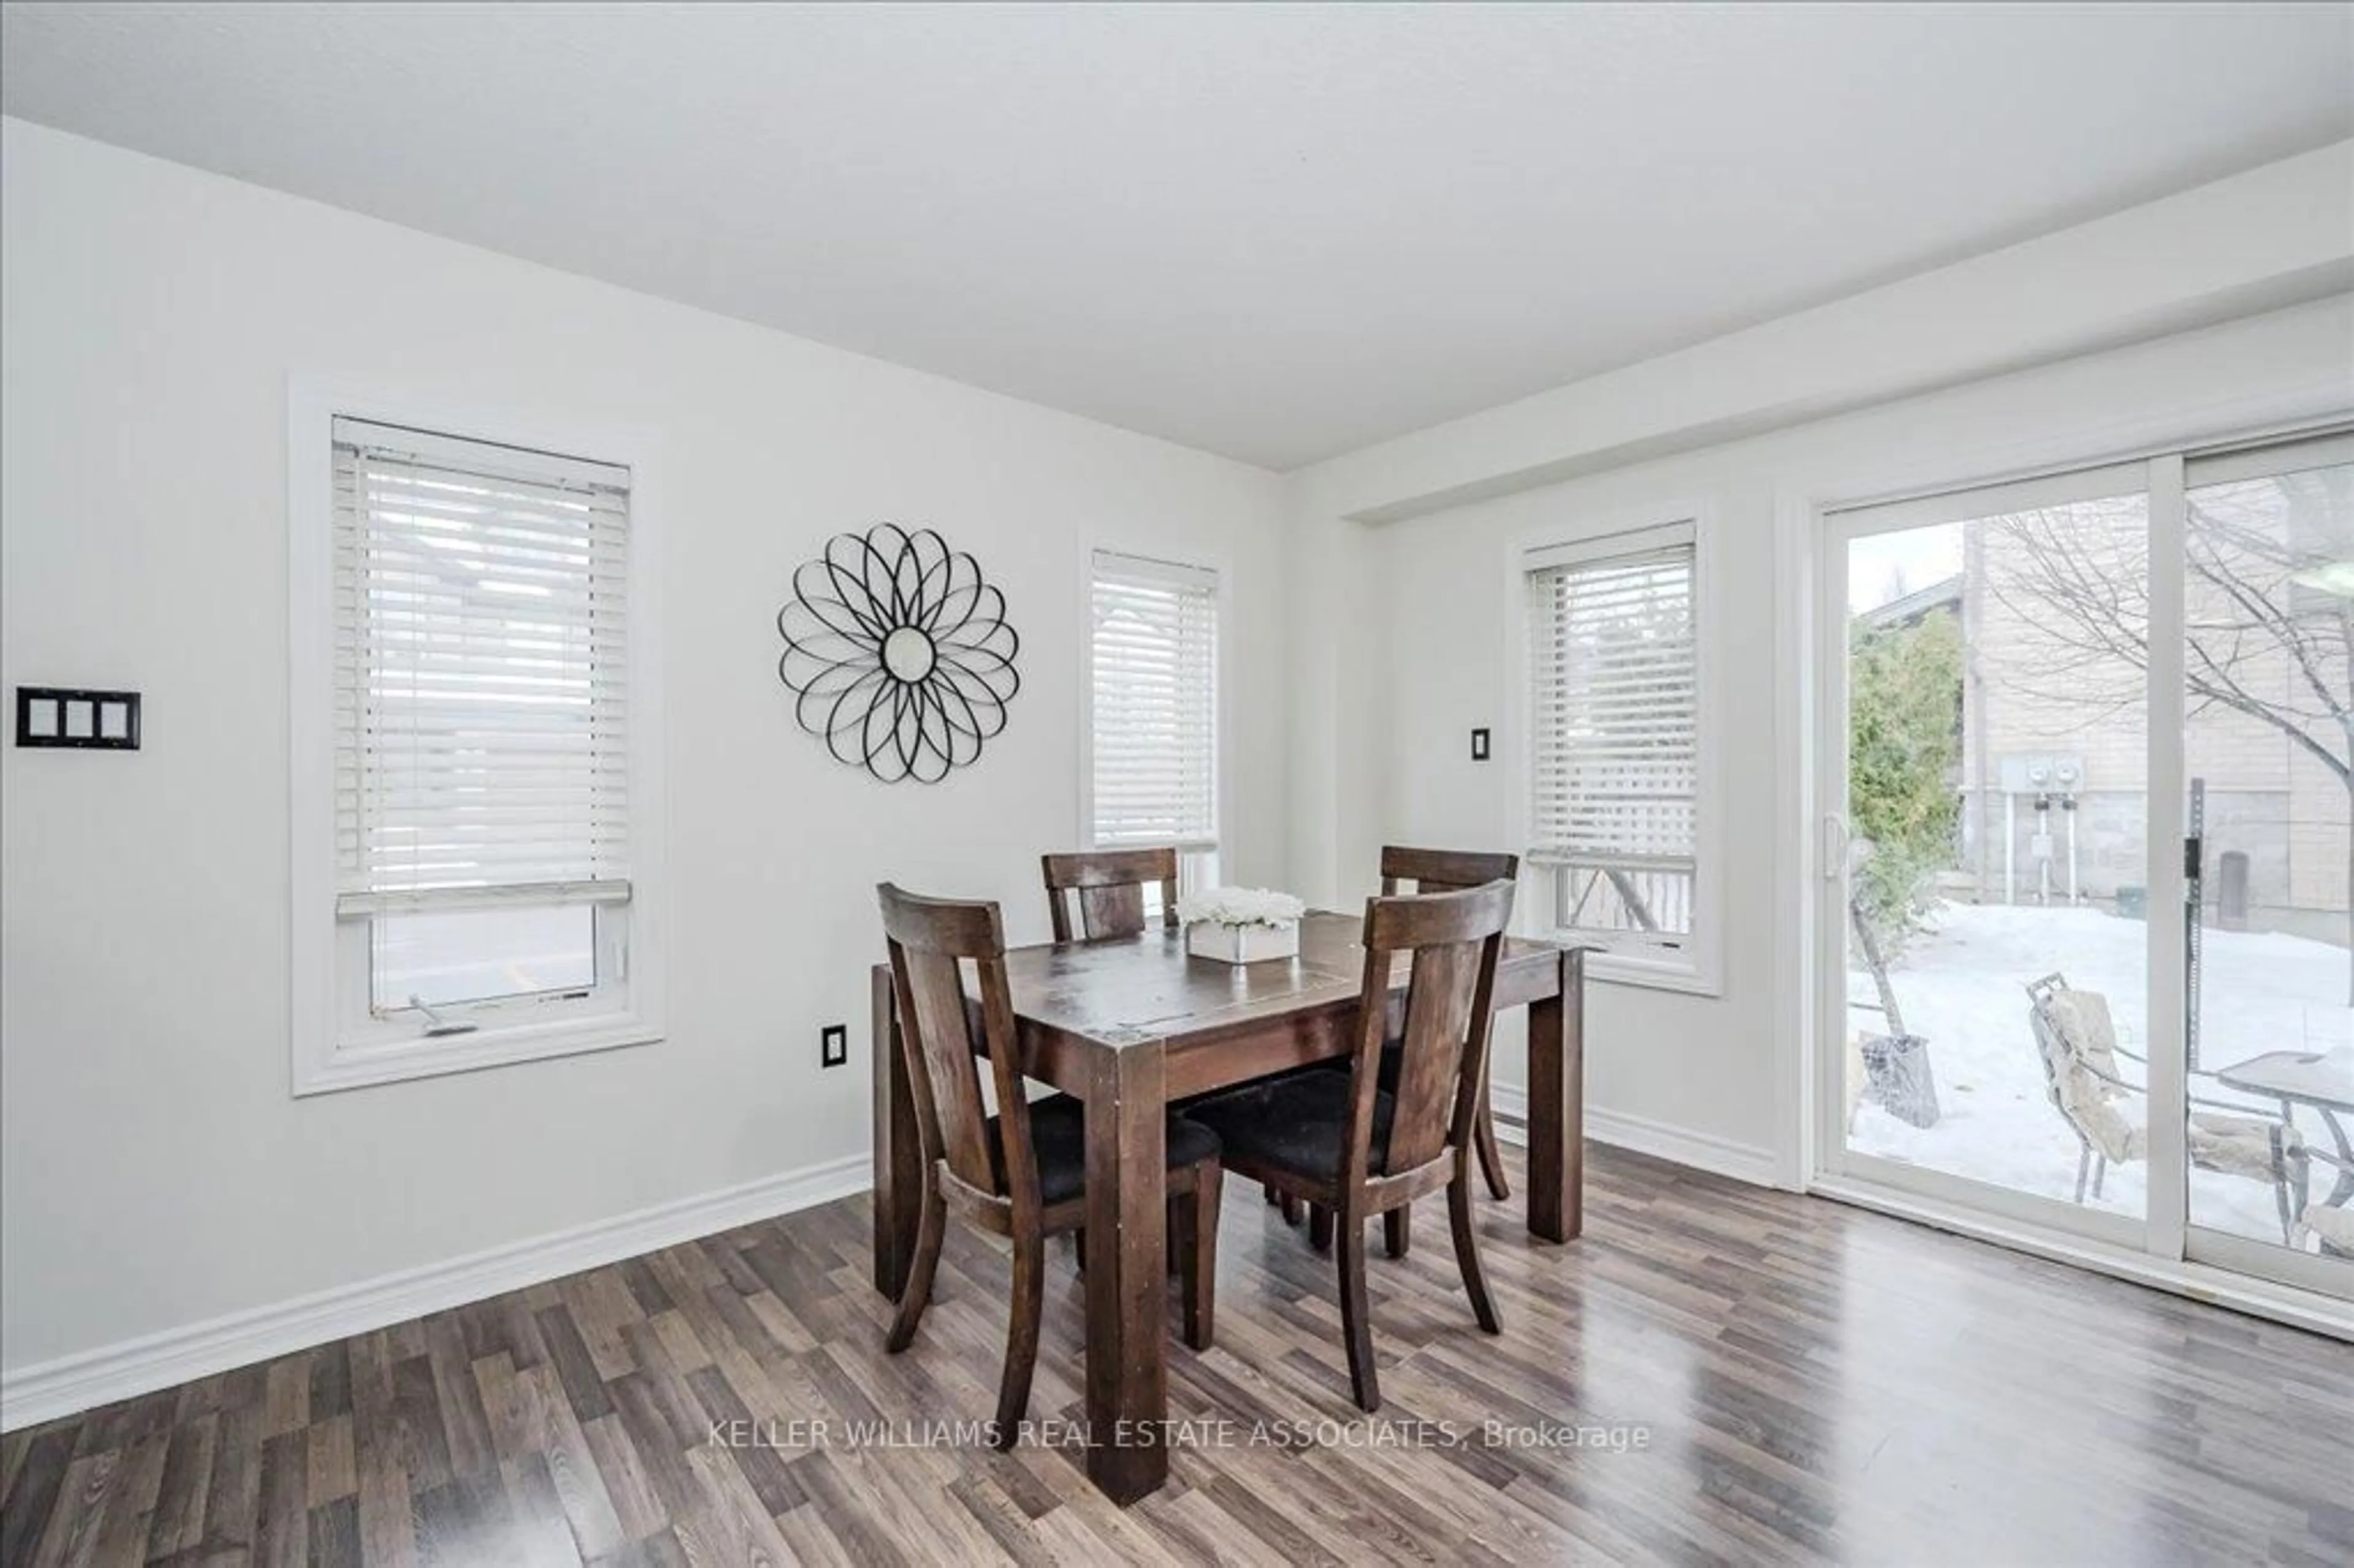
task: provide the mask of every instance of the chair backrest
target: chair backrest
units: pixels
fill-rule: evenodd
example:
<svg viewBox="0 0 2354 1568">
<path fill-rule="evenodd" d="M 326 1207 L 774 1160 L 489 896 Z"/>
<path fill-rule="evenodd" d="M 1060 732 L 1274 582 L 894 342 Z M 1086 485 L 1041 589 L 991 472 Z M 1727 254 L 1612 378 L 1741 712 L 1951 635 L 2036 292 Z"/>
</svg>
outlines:
<svg viewBox="0 0 2354 1568">
<path fill-rule="evenodd" d="M 2143 1143 L 2138 1123 L 2112 1103 L 2132 1092 L 2119 1085 L 2113 1022 L 2104 995 L 2070 987 L 2062 974 L 2055 972 L 2028 984 L 2031 1027 L 2043 1070 L 2048 1097 L 2084 1142 L 2115 1163 L 2140 1159 Z"/>
<path fill-rule="evenodd" d="M 1343 1166 L 1344 1183 L 1373 1175 L 1405 1173 L 1436 1159 L 1450 1147 L 1469 1147 L 1486 1070 L 1496 970 L 1516 886 L 1500 879 L 1468 890 L 1368 899 L 1364 922 L 1365 959 L 1354 1061 L 1354 1099 Z M 1385 1164 L 1379 1171 L 1369 1167 L 1374 1098 L 1390 1011 L 1388 1004 L 1395 958 L 1410 954 L 1410 975 L 1399 1036 L 1401 1051 Z"/>
<path fill-rule="evenodd" d="M 1038 1205 L 1038 1184 L 1026 1101 L 1017 1059 L 1001 913 L 995 902 L 928 898 L 883 884 L 877 889 L 887 941 L 905 1057 L 926 1165 L 940 1160 L 959 1181 L 982 1193 L 1002 1193 L 1019 1207 Z M 987 1051 L 999 1114 L 1005 1181 L 1000 1186 L 981 1091 L 976 1044 Z M 962 965 L 974 964 L 981 997 L 977 1009 L 969 999 Z"/>
<path fill-rule="evenodd" d="M 1519 857 L 1509 853 L 1423 849 L 1391 845 L 1381 850 L 1380 871 L 1383 895 L 1394 895 L 1403 891 L 1400 884 L 1413 882 L 1415 892 L 1425 894 L 1458 891 L 1481 886 L 1493 882 L 1516 880 Z"/>
<path fill-rule="evenodd" d="M 1073 940 L 1073 927 L 1067 903 L 1075 897 L 1078 908 L 1080 935 L 1087 939 L 1140 934 L 1147 926 L 1143 893 L 1146 884 L 1160 884 L 1162 926 L 1175 929 L 1179 852 L 1172 846 L 1044 855 L 1042 863 L 1055 941 Z"/>
</svg>

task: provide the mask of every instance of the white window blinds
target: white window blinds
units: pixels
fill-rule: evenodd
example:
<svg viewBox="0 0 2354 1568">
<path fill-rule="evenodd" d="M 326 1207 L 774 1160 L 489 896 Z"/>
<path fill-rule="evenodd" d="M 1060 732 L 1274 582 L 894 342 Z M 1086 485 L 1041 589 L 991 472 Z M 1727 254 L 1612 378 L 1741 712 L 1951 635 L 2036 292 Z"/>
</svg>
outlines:
<svg viewBox="0 0 2354 1568">
<path fill-rule="evenodd" d="M 1682 524 L 1531 554 L 1526 576 L 1532 671 L 1531 863 L 1561 868 L 1556 926 L 1667 933 L 1689 932 L 1695 858 L 1698 767 L 1698 690 L 1694 618 L 1695 544 L 1692 525 Z"/>
<path fill-rule="evenodd" d="M 622 468 L 341 418 L 334 421 L 335 828 L 339 915 L 625 899 L 629 896 L 626 556 L 630 474 Z"/>
<path fill-rule="evenodd" d="M 1172 843 L 1188 850 L 1214 849 L 1217 841 L 1216 723 L 1217 577 L 1211 570 L 1099 552 L 1094 556 L 1092 596 L 1092 833 L 1097 846 Z"/>
</svg>

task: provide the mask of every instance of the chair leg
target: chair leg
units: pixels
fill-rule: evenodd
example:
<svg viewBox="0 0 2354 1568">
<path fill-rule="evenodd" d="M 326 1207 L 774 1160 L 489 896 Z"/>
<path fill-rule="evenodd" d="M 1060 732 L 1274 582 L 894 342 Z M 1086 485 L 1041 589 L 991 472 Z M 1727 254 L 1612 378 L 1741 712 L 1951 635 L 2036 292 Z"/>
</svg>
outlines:
<svg viewBox="0 0 2354 1568">
<path fill-rule="evenodd" d="M 2293 1158 L 2275 1153 L 2274 1182 L 2276 1204 L 2284 1233 L 2284 1245 L 2301 1251 L 2300 1227 L 2309 1180 L 2309 1161 L 2300 1150 Z"/>
<path fill-rule="evenodd" d="M 1332 1245 L 1334 1234 L 1334 1218 L 1331 1211 L 1319 1204 L 1310 1203 L 1308 1213 L 1310 1247 L 1320 1252 L 1329 1251 Z"/>
<path fill-rule="evenodd" d="M 2081 1205 L 2085 1201 L 2091 1155 L 2090 1145 L 2082 1145 L 2080 1149 L 2080 1155 L 2073 1202 Z"/>
<path fill-rule="evenodd" d="M 1195 1351 L 1208 1351 L 1213 1345 L 1216 1254 L 1221 1209 L 1223 1171 L 1220 1163 L 1211 1160 L 1196 1167 L 1193 1192 L 1182 1201 L 1183 1280 L 1182 1333 L 1185 1343 Z"/>
<path fill-rule="evenodd" d="M 1406 1256 L 1410 1246 L 1411 1206 L 1402 1206 L 1387 1212 L 1384 1216 L 1385 1249 L 1389 1257 L 1395 1259 Z"/>
<path fill-rule="evenodd" d="M 1454 1247 L 1466 1288 L 1480 1328 L 1490 1334 L 1500 1333 L 1500 1319 L 1485 1281 L 1477 1248 L 1469 1169 L 1462 1168 L 1447 1189 Z"/>
<path fill-rule="evenodd" d="M 922 1202 L 918 1230 L 908 1277 L 885 1340 L 886 1352 L 895 1353 L 904 1351 L 912 1340 L 928 1304 L 944 1241 L 945 1202 L 928 1191 Z"/>
<path fill-rule="evenodd" d="M 1380 1397 L 1370 1331 L 1363 1224 L 1360 1221 L 1339 1226 L 1337 1266 L 1344 1343 L 1355 1404 L 1369 1414 L 1379 1410 Z"/>
<path fill-rule="evenodd" d="M 1492 1106 L 1484 1090 L 1475 1123 L 1475 1137 L 1479 1160 L 1490 1192 L 1499 1201 L 1509 1199 L 1511 1191 L 1493 1122 Z"/>
<path fill-rule="evenodd" d="M 1003 1451 L 1014 1447 L 1028 1404 L 1039 1342 L 1044 1267 L 1044 1237 L 1017 1235 L 1013 1239 L 1012 1286 L 1007 1348 L 997 1412 L 994 1446 Z"/>
<path fill-rule="evenodd" d="M 1290 1193 L 1272 1193 L 1278 1204 L 1280 1211 L 1287 1224 L 1296 1227 L 1302 1222 L 1300 1201 Z"/>
<path fill-rule="evenodd" d="M 2092 1195 L 2095 1200 L 2101 1197 L 2107 1162 L 2105 1156 L 2102 1155 L 2095 1158 L 2092 1189 Z"/>
</svg>

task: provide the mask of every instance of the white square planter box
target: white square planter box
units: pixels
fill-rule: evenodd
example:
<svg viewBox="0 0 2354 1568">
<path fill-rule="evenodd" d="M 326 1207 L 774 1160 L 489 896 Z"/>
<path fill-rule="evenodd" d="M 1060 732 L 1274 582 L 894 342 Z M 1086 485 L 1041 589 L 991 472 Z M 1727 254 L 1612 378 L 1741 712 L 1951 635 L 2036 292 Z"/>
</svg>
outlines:
<svg viewBox="0 0 2354 1568">
<path fill-rule="evenodd" d="M 1297 957 L 1299 949 L 1299 927 L 1297 922 L 1282 927 L 1253 926 L 1228 927 L 1203 920 L 1187 927 L 1188 950 L 1192 955 L 1237 965 Z"/>
</svg>

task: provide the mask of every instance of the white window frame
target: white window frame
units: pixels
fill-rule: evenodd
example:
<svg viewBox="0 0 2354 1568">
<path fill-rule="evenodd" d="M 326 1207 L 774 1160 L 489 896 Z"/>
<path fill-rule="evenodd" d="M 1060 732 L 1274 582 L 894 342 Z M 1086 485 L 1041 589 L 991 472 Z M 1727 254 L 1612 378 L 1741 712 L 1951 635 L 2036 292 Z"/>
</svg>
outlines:
<svg viewBox="0 0 2354 1568">
<path fill-rule="evenodd" d="M 290 690 L 291 1086 L 299 1097 L 655 1042 L 664 1035 L 663 778 L 657 465 L 652 441 L 641 432 L 567 426 L 540 418 L 439 404 L 331 378 L 296 376 L 289 381 L 288 463 Z M 370 920 L 337 917 L 334 849 L 334 423 L 343 417 L 553 452 L 578 454 L 631 471 L 629 527 L 630 895 L 627 902 L 597 906 L 598 984 L 585 996 L 512 998 L 436 1010 L 475 1024 L 471 1032 L 429 1039 L 419 1019 L 379 1016 L 370 1005 Z"/>
<path fill-rule="evenodd" d="M 1692 500 L 1592 515 L 1526 529 L 1508 541 L 1506 556 L 1511 708 L 1515 718 L 1498 757 L 1511 770 L 1511 822 L 1514 847 L 1524 852 L 1532 832 L 1532 743 L 1534 721 L 1528 579 L 1532 557 L 1570 554 L 1595 560 L 1643 547 L 1638 537 L 1666 528 L 1690 527 L 1693 537 L 1693 619 L 1697 687 L 1695 827 L 1691 931 L 1672 947 L 1636 932 L 1564 931 L 1553 925 L 1555 868 L 1523 863 L 1514 927 L 1522 934 L 1588 947 L 1587 975 L 1607 982 L 1707 996 L 1723 994 L 1723 833 L 1722 644 L 1716 520 L 1709 504 Z"/>
<path fill-rule="evenodd" d="M 1215 835 L 1211 843 L 1180 845 L 1180 889 L 1184 893 L 1219 884 L 1230 842 L 1233 770 L 1230 697 L 1235 637 L 1231 563 L 1218 553 L 1181 552 L 1110 538 L 1081 538 L 1077 586 L 1078 641 L 1078 841 L 1090 850 L 1129 846 L 1104 846 L 1096 839 L 1094 803 L 1094 589 L 1097 558 L 1107 555 L 1207 573 L 1214 578 L 1217 627 L 1214 700 Z"/>
</svg>

